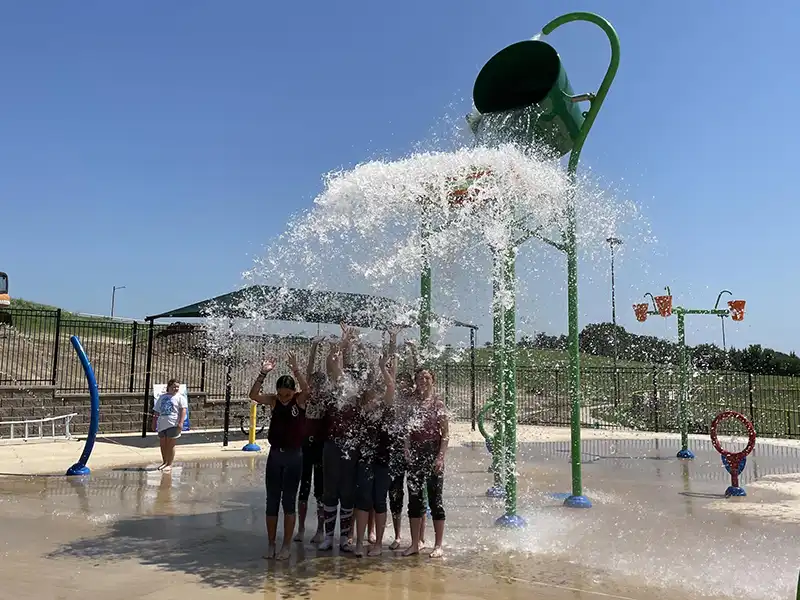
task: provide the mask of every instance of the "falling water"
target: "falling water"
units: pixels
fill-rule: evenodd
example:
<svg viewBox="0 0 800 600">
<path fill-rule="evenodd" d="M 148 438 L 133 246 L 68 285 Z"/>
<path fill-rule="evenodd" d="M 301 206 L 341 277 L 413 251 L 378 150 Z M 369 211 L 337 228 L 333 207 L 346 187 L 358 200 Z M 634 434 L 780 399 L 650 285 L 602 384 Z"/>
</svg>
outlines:
<svg viewBox="0 0 800 600">
<path fill-rule="evenodd" d="M 521 150 L 515 145 L 503 143 L 494 147 L 463 148 L 452 152 L 420 152 L 395 161 L 377 160 L 361 164 L 350 170 L 330 173 L 324 177 L 325 187 L 310 209 L 298 215 L 245 276 L 247 283 L 289 287 L 366 293 L 392 298 L 404 308 L 387 319 L 400 324 L 415 323 L 420 308 L 419 277 L 425 261 L 423 229 L 428 233 L 428 255 L 434 274 L 434 313 L 462 320 L 476 320 L 488 314 L 491 300 L 492 252 L 518 246 L 524 239 L 533 249 L 518 264 L 517 299 L 542 286 L 538 276 L 550 277 L 553 265 L 563 274 L 563 252 L 535 240 L 544 239 L 560 244 L 564 235 L 566 207 L 570 197 L 574 198 L 579 225 L 578 242 L 584 257 L 605 256 L 605 238 L 617 232 L 620 225 L 639 219 L 635 206 L 604 193 L 584 182 L 572 183 L 558 162 L 535 152 Z M 245 301 L 241 309 L 250 320 L 237 326 L 258 331 L 268 331 L 268 320 L 282 307 L 279 296 Z M 442 352 L 451 324 L 445 317 L 434 321 L 435 351 Z M 511 298 L 500 299 L 505 305 Z"/>
</svg>

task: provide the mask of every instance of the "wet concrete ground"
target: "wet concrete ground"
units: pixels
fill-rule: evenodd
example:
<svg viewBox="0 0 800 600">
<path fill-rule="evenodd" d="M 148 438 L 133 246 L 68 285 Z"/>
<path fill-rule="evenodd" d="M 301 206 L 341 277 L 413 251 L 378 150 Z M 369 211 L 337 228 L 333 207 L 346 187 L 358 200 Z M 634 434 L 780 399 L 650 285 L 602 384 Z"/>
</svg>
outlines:
<svg viewBox="0 0 800 600">
<path fill-rule="evenodd" d="M 519 511 L 529 523 L 523 531 L 496 530 L 493 520 L 503 512 L 503 501 L 486 499 L 488 455 L 482 446 L 450 448 L 446 478 L 447 555 L 444 561 L 396 556 L 387 550 L 379 560 L 318 553 L 307 544 L 296 544 L 289 563 L 268 563 L 260 558 L 265 546 L 263 473 L 266 456 L 185 462 L 170 475 L 138 467 L 95 472 L 84 481 L 59 477 L 0 477 L 0 597 L 17 599 L 172 598 L 236 598 L 254 595 L 269 599 L 346 597 L 356 599 L 581 599 L 599 598 L 672 599 L 740 597 L 772 599 L 793 597 L 800 557 L 797 525 L 759 519 L 751 515 L 709 510 L 710 503 L 717 502 L 730 482 L 715 451 L 705 442 L 692 445 L 698 458 L 689 464 L 675 459 L 676 440 L 586 440 L 583 445 L 584 489 L 595 505 L 590 511 L 563 509 L 560 498 L 570 487 L 569 442 L 527 443 L 519 445 Z M 800 473 L 800 451 L 759 444 L 742 478 L 743 484 L 775 473 Z M 784 499 L 779 493 L 752 488 L 746 501 L 775 502 Z"/>
</svg>

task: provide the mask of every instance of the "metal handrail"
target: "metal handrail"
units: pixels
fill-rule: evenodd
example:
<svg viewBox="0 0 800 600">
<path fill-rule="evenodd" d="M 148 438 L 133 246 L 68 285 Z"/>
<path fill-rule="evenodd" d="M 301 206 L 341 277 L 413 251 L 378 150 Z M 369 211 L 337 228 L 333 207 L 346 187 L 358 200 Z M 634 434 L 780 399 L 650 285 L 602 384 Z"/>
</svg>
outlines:
<svg viewBox="0 0 800 600">
<path fill-rule="evenodd" d="M 51 437 L 55 438 L 61 436 L 56 436 L 56 421 L 64 420 L 64 433 L 63 437 L 66 439 L 71 439 L 70 425 L 72 418 L 78 415 L 78 413 L 69 413 L 71 414 L 35 419 L 28 419 L 12 421 L 0 421 L 0 427 L 10 426 L 10 433 L 9 440 L 20 439 L 27 441 L 30 437 L 30 425 L 34 425 L 38 424 L 38 438 L 44 438 L 44 423 L 51 422 Z M 15 438 L 14 433 L 15 426 L 24 425 L 24 434 L 22 438 Z M 4 439 L 0 437 L 0 440 Z"/>
</svg>

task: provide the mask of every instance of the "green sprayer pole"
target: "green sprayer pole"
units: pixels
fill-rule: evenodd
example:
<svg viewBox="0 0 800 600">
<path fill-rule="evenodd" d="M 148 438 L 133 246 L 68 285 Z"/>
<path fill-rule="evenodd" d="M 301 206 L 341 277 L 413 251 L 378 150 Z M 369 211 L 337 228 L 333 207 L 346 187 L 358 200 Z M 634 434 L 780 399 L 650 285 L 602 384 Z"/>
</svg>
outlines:
<svg viewBox="0 0 800 600">
<path fill-rule="evenodd" d="M 798 583 L 796 596 L 796 600 L 800 600 L 800 575 L 798 578 Z"/>
<path fill-rule="evenodd" d="M 505 498 L 506 516 L 515 517 L 517 506 L 516 431 L 517 423 L 516 382 L 516 338 L 515 315 L 516 311 L 515 302 L 515 271 L 516 249 L 512 247 L 506 252 L 504 268 L 504 286 L 507 300 L 504 312 L 504 363 L 503 368 L 505 400 Z"/>
<path fill-rule="evenodd" d="M 419 321 L 420 335 L 420 347 L 422 362 L 427 362 L 430 341 L 432 300 L 431 301 L 432 275 L 430 261 L 429 244 L 430 226 L 427 213 L 427 208 L 423 207 L 421 227 L 422 263 L 422 267 L 420 279 L 420 313 Z"/>
<path fill-rule="evenodd" d="M 685 339 L 685 314 L 679 310 L 677 314 L 679 353 L 679 410 L 681 441 L 682 450 L 688 449 L 688 431 L 686 398 L 687 392 L 686 354 Z"/>
<path fill-rule="evenodd" d="M 688 366 L 685 337 L 685 312 L 679 308 L 675 310 L 677 318 L 679 353 L 679 411 L 681 442 L 681 450 L 678 455 L 679 457 L 688 452 L 688 417 L 687 413 L 688 393 Z"/>
<path fill-rule="evenodd" d="M 566 214 L 567 222 L 564 243 L 567 255 L 568 319 L 569 387 L 571 406 L 571 441 L 572 495 L 565 501 L 566 505 L 576 507 L 590 507 L 590 502 L 583 495 L 581 465 L 581 425 L 580 370 L 577 247 L 577 230 L 574 188 L 570 193 Z M 543 27 L 542 34 L 548 35 L 564 24 L 575 21 L 588 21 L 600 27 L 607 35 L 611 48 L 610 64 L 598 91 L 591 102 L 591 106 L 582 125 L 571 152 L 568 167 L 568 173 L 574 184 L 581 152 L 587 136 L 595 120 L 618 69 L 620 56 L 620 47 L 618 35 L 607 20 L 593 13 L 575 12 L 558 17 Z"/>
<path fill-rule="evenodd" d="M 501 292 L 503 272 L 502 270 L 503 260 L 499 252 L 495 250 L 494 254 L 493 285 L 493 349 L 492 356 L 493 366 L 492 370 L 494 381 L 493 397 L 494 439 L 492 444 L 494 483 L 494 495 L 502 490 L 502 484 L 505 477 L 505 405 L 503 369 L 505 364 L 504 349 L 504 323 Z"/>
<path fill-rule="evenodd" d="M 571 447 L 572 497 L 583 498 L 581 452 L 581 438 L 580 357 L 579 334 L 578 291 L 578 275 L 575 208 L 571 201 L 567 209 L 568 217 L 566 237 L 567 258 L 568 298 L 568 364 L 569 390 L 571 409 Z"/>
</svg>

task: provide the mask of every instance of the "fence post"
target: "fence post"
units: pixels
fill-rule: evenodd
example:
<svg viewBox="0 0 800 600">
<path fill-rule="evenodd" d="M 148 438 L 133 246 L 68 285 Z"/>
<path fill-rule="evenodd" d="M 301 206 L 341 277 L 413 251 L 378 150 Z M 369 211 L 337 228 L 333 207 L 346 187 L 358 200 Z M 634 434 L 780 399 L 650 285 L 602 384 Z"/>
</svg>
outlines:
<svg viewBox="0 0 800 600">
<path fill-rule="evenodd" d="M 137 332 L 138 323 L 134 320 L 132 328 L 132 337 L 131 358 L 130 363 L 129 386 L 129 392 L 133 393 L 134 389 L 134 383 L 136 363 Z"/>
<path fill-rule="evenodd" d="M 755 429 L 756 425 L 754 406 L 754 393 L 753 386 L 752 373 L 748 373 L 748 384 L 749 404 L 750 420 Z"/>
<path fill-rule="evenodd" d="M 148 423 L 150 415 L 150 409 L 151 405 L 150 396 L 150 389 L 152 376 L 151 372 L 152 368 L 152 356 L 154 328 L 154 321 L 152 318 L 149 322 L 147 350 L 146 364 L 145 385 L 143 396 L 142 433 L 143 438 L 147 436 Z"/>
<path fill-rule="evenodd" d="M 229 442 L 230 413 L 232 398 L 232 381 L 230 360 L 227 360 L 225 375 L 225 394 L 224 417 L 223 447 L 227 447 Z"/>
<path fill-rule="evenodd" d="M 659 400 L 657 380 L 657 368 L 654 364 L 652 371 L 653 401 L 654 426 L 654 430 L 657 434 L 659 431 Z"/>
<path fill-rule="evenodd" d="M 560 420 L 561 412 L 561 405 L 559 393 L 559 380 L 560 370 L 557 364 L 554 370 L 555 376 L 555 407 L 556 407 L 554 420 L 556 424 L 560 425 L 562 424 Z"/>
<path fill-rule="evenodd" d="M 61 316 L 62 312 L 60 308 L 56 310 L 56 321 L 54 341 L 53 363 L 52 372 L 52 385 L 56 386 L 58 382 L 58 366 L 59 356 L 60 338 Z"/>
<path fill-rule="evenodd" d="M 475 364 L 476 360 L 475 335 L 475 330 L 470 327 L 470 340 L 471 350 L 470 363 L 471 371 L 470 378 L 471 394 L 470 407 L 471 427 L 472 431 L 476 431 L 476 368 Z"/>
<path fill-rule="evenodd" d="M 446 359 L 444 367 L 445 383 L 445 404 L 448 408 L 450 405 L 450 400 L 449 387 L 450 381 L 449 364 L 449 360 Z"/>
</svg>

